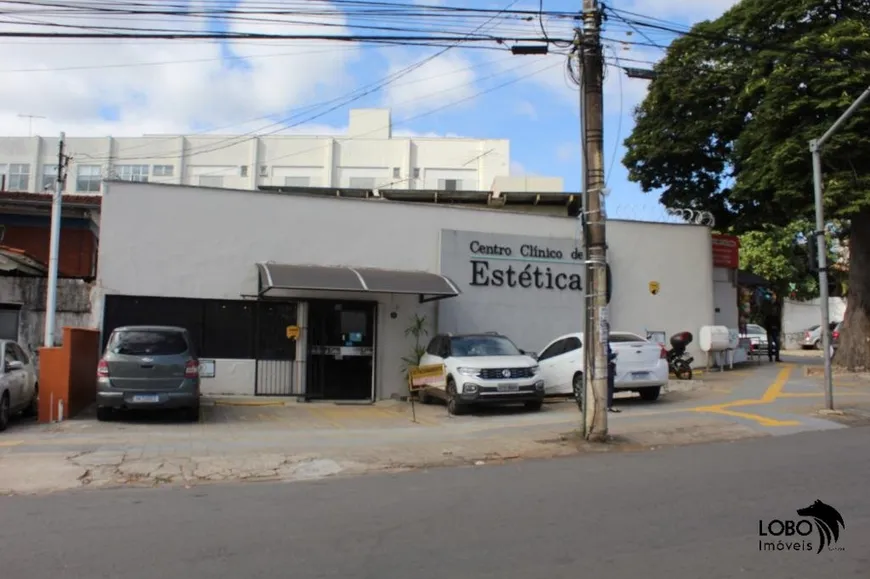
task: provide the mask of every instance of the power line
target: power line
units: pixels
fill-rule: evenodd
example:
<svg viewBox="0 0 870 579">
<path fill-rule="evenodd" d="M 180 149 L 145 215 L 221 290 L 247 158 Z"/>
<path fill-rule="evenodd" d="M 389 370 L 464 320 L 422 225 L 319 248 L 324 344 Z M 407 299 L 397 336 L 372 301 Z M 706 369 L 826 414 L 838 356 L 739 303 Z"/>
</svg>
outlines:
<svg viewBox="0 0 870 579">
<path fill-rule="evenodd" d="M 687 37 L 734 45 L 739 47 L 762 51 L 780 52 L 808 56 L 833 59 L 842 62 L 867 62 L 870 57 L 860 59 L 832 51 L 812 49 L 806 49 L 774 42 L 770 43 L 756 42 L 743 38 L 722 34 L 712 34 L 700 31 L 695 27 L 688 31 L 680 30 L 661 24 L 630 19 L 620 15 L 620 10 L 608 7 L 604 9 L 615 18 L 627 24 L 657 30 L 669 32 L 678 36 Z M 628 43 L 641 45 L 644 43 L 630 42 Z M 649 44 L 661 48 L 653 43 Z"/>
<path fill-rule="evenodd" d="M 273 135 L 283 131 L 307 124 L 327 114 L 345 106 L 357 98 L 351 97 L 350 101 L 343 101 L 325 110 L 287 125 L 290 120 L 302 116 L 298 114 L 291 116 L 271 125 L 278 127 L 267 132 L 253 131 L 214 143 L 208 145 L 204 145 L 205 149 L 192 152 L 182 151 L 175 151 L 171 154 L 153 155 L 138 157 L 120 157 L 116 158 L 104 157 L 95 158 L 89 157 L 90 161 L 95 162 L 140 161 L 175 158 L 183 155 L 187 159 L 225 149 L 261 137 Z M 477 79 L 479 82 L 529 67 L 537 61 L 526 61 L 515 67 L 503 71 L 499 71 Z M 400 123 L 415 120 L 456 104 L 460 104 L 469 98 L 465 98 L 425 114 L 404 119 Z M 461 87 L 451 87 L 446 89 L 429 93 L 433 95 L 448 93 Z M 479 95 L 486 94 L 492 91 L 488 89 L 477 94 Z M 495 87 L 508 86 L 513 82 L 509 82 Z M 413 101 L 404 101 L 396 104 L 405 104 Z M 535 72 L 528 76 L 533 76 L 539 72 Z M 381 130 L 389 127 L 382 127 L 376 130 Z M 297 154 L 301 154 L 310 150 L 305 150 Z M 147 144 L 142 147 L 151 145 Z"/>
<path fill-rule="evenodd" d="M 391 126 L 399 125 L 423 118 L 495 91 L 528 79 L 542 73 L 563 65 L 560 63 L 556 63 L 545 67 L 542 67 L 529 74 L 512 79 L 488 88 L 471 95 L 446 104 L 422 113 L 407 117 L 391 124 Z M 315 147 L 264 160 L 264 164 L 304 154 L 321 149 L 325 147 L 321 145 Z M 384 126 L 362 134 L 351 137 L 338 137 L 335 139 L 345 142 L 361 138 L 366 135 L 378 132 L 390 127 Z M 516 68 L 523 68 L 529 64 L 524 64 Z M 496 76 L 502 73 L 497 73 L 491 76 Z"/>
<path fill-rule="evenodd" d="M 188 153 L 187 158 L 197 154 L 202 154 L 217 151 L 258 137 L 261 130 L 277 126 L 276 130 L 265 133 L 273 134 L 304 123 L 310 122 L 379 90 L 383 89 L 403 76 L 409 74 L 442 55 L 458 44 L 458 42 L 446 47 L 441 50 L 400 70 L 385 77 L 379 81 L 352 92 L 349 98 L 305 120 L 288 127 L 286 123 L 297 115 L 286 118 L 262 128 L 228 140 L 228 144 L 219 147 L 192 153 Z M 496 15 L 479 25 L 473 32 L 484 28 L 495 19 Z M 507 5 L 507 9 L 516 4 L 518 0 L 513 0 Z M 235 139 L 249 137 L 241 141 L 231 142 Z M 341 97 L 327 103 L 339 101 Z M 186 152 L 181 150 L 179 154 L 183 154 Z M 120 159 L 107 159 L 108 161 Z"/>
</svg>

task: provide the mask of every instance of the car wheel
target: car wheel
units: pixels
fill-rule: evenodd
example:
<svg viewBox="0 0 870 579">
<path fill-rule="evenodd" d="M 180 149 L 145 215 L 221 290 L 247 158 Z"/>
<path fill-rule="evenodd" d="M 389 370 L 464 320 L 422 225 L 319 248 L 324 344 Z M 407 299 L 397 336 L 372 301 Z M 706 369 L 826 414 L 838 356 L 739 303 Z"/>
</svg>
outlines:
<svg viewBox="0 0 870 579">
<path fill-rule="evenodd" d="M 447 381 L 447 410 L 450 415 L 458 416 L 464 414 L 466 410 L 465 406 L 460 402 L 455 383 L 452 378 Z"/>
<path fill-rule="evenodd" d="M 639 392 L 641 399 L 645 401 L 656 401 L 660 395 L 661 387 L 657 386 L 655 387 L 651 387 L 640 389 Z"/>
<path fill-rule="evenodd" d="M 534 401 L 529 401 L 524 404 L 526 410 L 534 412 L 534 411 L 538 411 L 542 410 L 543 404 L 543 400 L 538 400 Z"/>
<path fill-rule="evenodd" d="M 38 402 L 39 398 L 38 391 L 38 384 L 35 389 L 35 393 L 28 406 L 23 412 L 24 417 L 34 417 L 38 416 Z"/>
<path fill-rule="evenodd" d="M 583 394 L 583 377 L 582 373 L 578 372 L 574 374 L 572 380 L 572 384 L 573 394 L 575 398 L 576 403 L 582 410 Z"/>
<path fill-rule="evenodd" d="M 821 340 L 818 340 L 814 342 L 813 347 L 817 350 L 821 350 L 823 349 L 823 345 Z"/>
<path fill-rule="evenodd" d="M 4 392 L 0 401 L 0 432 L 5 431 L 7 428 L 9 423 L 11 410 L 10 407 L 10 399 L 8 393 Z"/>
<path fill-rule="evenodd" d="M 677 379 L 682 380 L 691 380 L 693 376 L 693 371 L 691 367 L 687 362 L 683 361 L 677 361 L 674 366 L 674 373 Z"/>
<path fill-rule="evenodd" d="M 97 420 L 103 422 L 110 421 L 113 416 L 113 410 L 108 407 L 98 407 L 96 412 Z"/>
</svg>

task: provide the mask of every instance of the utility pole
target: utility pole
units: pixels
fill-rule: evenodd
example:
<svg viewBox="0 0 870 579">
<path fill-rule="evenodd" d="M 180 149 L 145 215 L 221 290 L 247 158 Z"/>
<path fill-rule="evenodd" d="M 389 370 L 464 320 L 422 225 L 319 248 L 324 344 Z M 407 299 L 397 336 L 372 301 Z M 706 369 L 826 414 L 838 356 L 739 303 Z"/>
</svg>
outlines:
<svg viewBox="0 0 870 579">
<path fill-rule="evenodd" d="M 583 30 L 579 40 L 579 51 L 581 58 L 581 112 L 583 131 L 582 149 L 584 172 L 583 227 L 586 249 L 586 287 L 584 399 L 583 410 L 585 439 L 592 441 L 605 441 L 608 433 L 607 399 L 608 389 L 608 365 L 607 348 L 609 337 L 609 323 L 607 305 L 606 235 L 603 202 L 605 183 L 603 149 L 603 58 L 600 35 L 601 13 L 597 0 L 583 0 Z"/>
<path fill-rule="evenodd" d="M 825 408 L 830 411 L 834 410 L 833 399 L 832 367 L 831 360 L 831 342 L 829 304 L 828 272 L 823 199 L 821 155 L 821 148 L 833 135 L 858 109 L 870 96 L 870 87 L 868 87 L 848 108 L 820 138 L 811 140 L 809 145 L 812 157 L 816 226 L 815 234 L 817 245 L 820 294 L 822 340 L 824 361 L 825 399 Z"/>
<path fill-rule="evenodd" d="M 53 196 L 51 217 L 50 246 L 45 321 L 44 347 L 54 347 L 55 324 L 58 283 L 59 242 L 61 230 L 62 194 L 66 178 L 66 171 L 69 158 L 65 153 L 65 135 L 62 131 L 59 141 L 58 154 L 57 177 Z"/>
</svg>

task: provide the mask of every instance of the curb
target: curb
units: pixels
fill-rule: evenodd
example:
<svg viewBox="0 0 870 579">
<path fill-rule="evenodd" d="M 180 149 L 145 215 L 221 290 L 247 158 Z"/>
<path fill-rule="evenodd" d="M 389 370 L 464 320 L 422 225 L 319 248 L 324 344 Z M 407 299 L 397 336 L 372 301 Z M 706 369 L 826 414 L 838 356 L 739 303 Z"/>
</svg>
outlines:
<svg viewBox="0 0 870 579">
<path fill-rule="evenodd" d="M 282 407 L 287 404 L 283 401 L 259 401 L 239 400 L 218 399 L 214 400 L 208 401 L 207 405 L 216 406 L 256 407 Z"/>
</svg>

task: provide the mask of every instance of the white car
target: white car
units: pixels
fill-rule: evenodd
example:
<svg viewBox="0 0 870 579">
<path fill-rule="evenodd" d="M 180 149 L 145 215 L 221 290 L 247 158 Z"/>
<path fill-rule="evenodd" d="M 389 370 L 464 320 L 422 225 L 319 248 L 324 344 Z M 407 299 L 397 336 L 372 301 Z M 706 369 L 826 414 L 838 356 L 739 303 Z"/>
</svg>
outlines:
<svg viewBox="0 0 870 579">
<path fill-rule="evenodd" d="M 609 337 L 611 349 L 616 356 L 616 370 L 614 384 L 614 391 L 637 391 L 644 400 L 652 401 L 658 399 L 662 387 L 667 385 L 669 378 L 669 369 L 667 359 L 667 352 L 661 345 L 653 343 L 635 334 L 627 332 L 611 332 Z M 558 395 L 571 394 L 581 391 L 585 363 L 583 341 L 584 333 L 573 333 L 558 337 L 547 345 L 538 357 L 541 375 L 545 383 L 547 395 Z"/>
<path fill-rule="evenodd" d="M 436 335 L 431 341 L 420 361 L 419 366 L 444 365 L 443 376 L 417 393 L 421 402 L 428 403 L 432 397 L 446 400 L 449 414 L 456 415 L 462 414 L 473 405 L 490 404 L 523 403 L 529 410 L 541 410 L 544 398 L 544 383 L 539 374 L 539 368 L 534 358 L 524 353 L 507 337 L 494 333 L 453 335 L 449 334 Z"/>
<path fill-rule="evenodd" d="M 38 408 L 38 388 L 36 374 L 31 358 L 16 342 L 7 340 L 0 340 L 0 349 L 2 353 L 0 383 L 0 431 L 6 430 L 12 415 L 22 412 L 28 415 L 36 415 Z"/>
<path fill-rule="evenodd" d="M 751 350 L 767 355 L 768 345 L 768 334 L 766 329 L 759 325 L 750 323 L 746 325 L 746 332 L 740 335 L 739 337 L 749 339 Z"/>
</svg>

